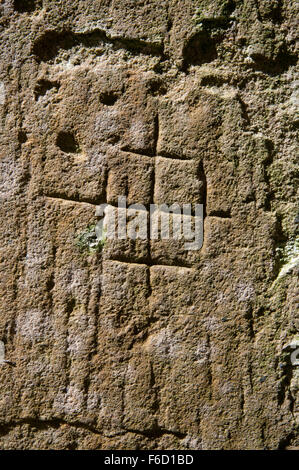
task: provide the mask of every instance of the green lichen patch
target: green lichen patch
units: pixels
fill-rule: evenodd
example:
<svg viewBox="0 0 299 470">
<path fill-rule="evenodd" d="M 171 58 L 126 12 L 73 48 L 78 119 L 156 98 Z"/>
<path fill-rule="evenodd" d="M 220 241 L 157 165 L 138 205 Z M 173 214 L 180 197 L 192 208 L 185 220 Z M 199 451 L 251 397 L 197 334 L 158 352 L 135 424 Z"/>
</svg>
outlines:
<svg viewBox="0 0 299 470">
<path fill-rule="evenodd" d="M 276 255 L 278 260 L 279 268 L 279 272 L 275 283 L 289 274 L 295 267 L 299 266 L 299 237 L 291 239 L 282 246 L 278 247 L 276 250 Z"/>
<path fill-rule="evenodd" d="M 90 253 L 101 252 L 104 247 L 106 239 L 104 232 L 101 238 L 97 235 L 96 225 L 90 225 L 77 237 L 76 244 L 79 249 L 81 253 L 87 252 Z"/>
</svg>

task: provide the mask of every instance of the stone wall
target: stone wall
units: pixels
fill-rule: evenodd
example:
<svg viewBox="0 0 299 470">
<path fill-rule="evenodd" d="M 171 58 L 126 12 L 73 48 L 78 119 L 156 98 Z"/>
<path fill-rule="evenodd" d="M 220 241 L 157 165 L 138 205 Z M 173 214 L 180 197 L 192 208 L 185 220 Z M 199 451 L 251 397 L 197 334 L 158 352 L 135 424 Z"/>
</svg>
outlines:
<svg viewBox="0 0 299 470">
<path fill-rule="evenodd" d="M 299 343 L 298 292 L 298 150 L 295 139 L 298 122 L 296 115 L 296 19 L 299 4 L 294 0 L 2 0 L 0 6 L 0 117 L 1 121 L 0 162 L 1 272 L 0 449 L 281 449 L 298 447 L 298 363 L 290 357 Z M 91 248 L 90 241 L 97 220 L 95 211 L 98 204 L 116 205 L 118 196 L 126 196 L 129 204 L 198 203 L 204 205 L 204 241 L 200 251 L 183 250 L 181 241 L 149 240 L 108 240 Z"/>
</svg>

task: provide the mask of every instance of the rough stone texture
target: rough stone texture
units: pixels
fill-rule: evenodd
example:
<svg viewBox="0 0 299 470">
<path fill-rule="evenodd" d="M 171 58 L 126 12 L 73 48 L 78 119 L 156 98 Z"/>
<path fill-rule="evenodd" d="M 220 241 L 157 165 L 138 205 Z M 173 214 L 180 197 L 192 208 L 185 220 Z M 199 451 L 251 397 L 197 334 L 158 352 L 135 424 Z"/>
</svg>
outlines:
<svg viewBox="0 0 299 470">
<path fill-rule="evenodd" d="M 0 8 L 1 208 L 1 295 L 0 340 L 4 343 L 6 363 L 0 363 L 0 449 L 281 449 L 298 447 L 298 369 L 290 361 L 290 345 L 298 336 L 298 204 L 297 198 L 298 164 L 295 136 L 298 125 L 296 85 L 296 0 L 1 0 Z M 110 242 L 100 251 L 79 250 L 78 237 L 95 222 L 95 205 L 104 202 L 114 203 L 125 192 L 131 203 L 172 202 L 205 204 L 204 245 L 199 252 L 188 253 L 172 242 L 124 241 Z"/>
</svg>

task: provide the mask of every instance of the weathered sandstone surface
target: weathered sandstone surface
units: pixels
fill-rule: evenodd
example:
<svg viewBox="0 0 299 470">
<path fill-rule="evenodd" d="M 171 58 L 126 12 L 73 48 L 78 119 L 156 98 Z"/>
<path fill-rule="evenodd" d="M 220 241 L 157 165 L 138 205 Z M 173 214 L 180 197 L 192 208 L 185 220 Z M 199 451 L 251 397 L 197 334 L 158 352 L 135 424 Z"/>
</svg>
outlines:
<svg viewBox="0 0 299 470">
<path fill-rule="evenodd" d="M 1 292 L 0 335 L 2 356 L 0 364 L 0 449 L 281 449 L 298 447 L 299 385 L 298 362 L 295 349 L 299 348 L 298 281 L 298 149 L 295 138 L 298 125 L 296 66 L 296 28 L 299 7 L 296 0 L 2 0 L 0 4 L 0 103 L 1 135 L 0 148 Z M 94 246 L 95 206 L 104 203 L 116 206 L 118 196 L 127 196 L 128 204 L 204 204 L 204 242 L 200 251 L 185 251 L 180 241 L 154 240 L 113 240 Z"/>
</svg>

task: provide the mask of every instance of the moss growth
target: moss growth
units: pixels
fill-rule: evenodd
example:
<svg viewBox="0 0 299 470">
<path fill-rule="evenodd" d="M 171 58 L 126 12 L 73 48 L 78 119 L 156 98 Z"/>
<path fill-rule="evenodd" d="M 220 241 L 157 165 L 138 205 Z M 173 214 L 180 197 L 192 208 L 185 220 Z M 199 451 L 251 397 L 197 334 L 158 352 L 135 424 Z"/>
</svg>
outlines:
<svg viewBox="0 0 299 470">
<path fill-rule="evenodd" d="M 276 249 L 276 253 L 277 259 L 279 266 L 279 273 L 276 282 L 280 279 L 284 277 L 291 272 L 294 267 L 299 266 L 299 237 L 291 239 Z"/>
<path fill-rule="evenodd" d="M 91 225 L 83 232 L 77 237 L 76 244 L 82 254 L 84 252 L 92 253 L 97 252 L 101 252 L 105 245 L 106 242 L 105 231 L 101 239 L 98 237 L 96 231 L 96 225 Z"/>
</svg>

